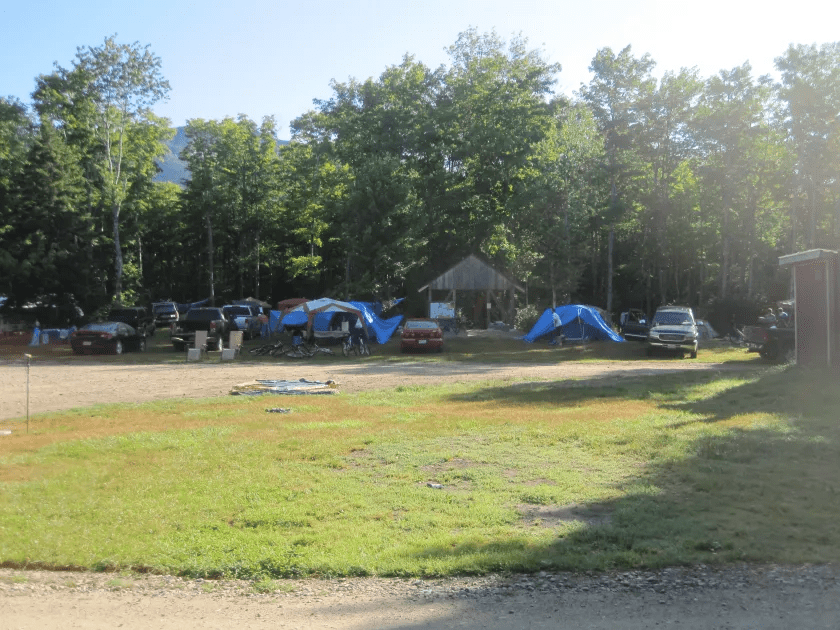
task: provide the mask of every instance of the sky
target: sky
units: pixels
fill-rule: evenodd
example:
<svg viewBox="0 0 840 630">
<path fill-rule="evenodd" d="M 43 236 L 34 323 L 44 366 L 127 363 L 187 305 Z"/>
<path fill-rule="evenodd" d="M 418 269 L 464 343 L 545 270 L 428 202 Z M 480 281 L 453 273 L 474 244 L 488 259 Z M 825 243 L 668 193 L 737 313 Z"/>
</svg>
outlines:
<svg viewBox="0 0 840 630">
<path fill-rule="evenodd" d="M 506 41 L 519 34 L 549 62 L 563 65 L 554 92 L 570 95 L 592 78 L 588 68 L 598 49 L 609 47 L 617 53 L 629 44 L 636 57 L 649 53 L 655 62 L 654 76 L 695 66 L 704 78 L 749 62 L 755 75 L 774 74 L 774 59 L 784 54 L 790 44 L 820 45 L 840 40 L 840 3 L 830 0 L 763 1 L 603 0 L 349 0 L 288 1 L 284 0 L 145 0 L 138 2 L 103 1 L 7 0 L 0 2 L 0 94 L 29 103 L 38 75 L 51 73 L 55 65 L 71 68 L 78 47 L 97 47 L 114 34 L 118 43 L 147 45 L 162 60 L 162 72 L 172 87 L 167 101 L 156 104 L 154 111 L 179 126 L 194 118 L 219 120 L 243 114 L 257 122 L 274 115 L 280 138 L 289 139 L 289 122 L 314 107 L 313 100 L 331 97 L 330 81 L 375 78 L 409 54 L 431 68 L 450 65 L 446 49 L 456 42 L 459 34 L 473 27 L 480 33 L 495 32 Z"/>
</svg>

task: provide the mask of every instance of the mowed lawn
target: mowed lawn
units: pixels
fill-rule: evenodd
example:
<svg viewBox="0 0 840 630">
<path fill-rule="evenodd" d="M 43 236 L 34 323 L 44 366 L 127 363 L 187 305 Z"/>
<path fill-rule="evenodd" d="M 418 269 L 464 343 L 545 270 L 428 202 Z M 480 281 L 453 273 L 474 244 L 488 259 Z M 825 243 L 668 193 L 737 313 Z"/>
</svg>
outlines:
<svg viewBox="0 0 840 630">
<path fill-rule="evenodd" d="M 3 566 L 143 570 L 204 577 L 274 578 L 308 576 L 430 576 L 549 570 L 581 570 L 743 562 L 840 562 L 840 392 L 835 375 L 755 364 L 740 372 L 713 372 L 639 378 L 596 386 L 570 382 L 445 384 L 330 396 L 257 396 L 100 407 L 35 417 L 29 436 L 19 432 L 0 440 L 0 562 Z"/>
</svg>

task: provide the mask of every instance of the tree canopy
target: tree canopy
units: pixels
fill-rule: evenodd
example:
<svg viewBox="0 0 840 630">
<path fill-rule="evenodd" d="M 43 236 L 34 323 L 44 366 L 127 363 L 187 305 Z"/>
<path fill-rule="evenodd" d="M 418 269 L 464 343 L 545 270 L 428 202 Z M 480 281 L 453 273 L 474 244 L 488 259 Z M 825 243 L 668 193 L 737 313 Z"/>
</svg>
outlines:
<svg viewBox="0 0 840 630">
<path fill-rule="evenodd" d="M 170 91 L 159 60 L 146 45 L 119 43 L 111 36 L 99 47 L 79 48 L 73 65 L 38 77 L 32 111 L 12 97 L 0 101 L 0 293 L 17 306 L 39 301 L 76 300 L 90 313 L 115 301 L 130 303 L 161 299 L 225 301 L 250 295 L 275 301 L 296 296 L 379 299 L 410 296 L 429 279 L 474 252 L 529 286 L 529 300 L 550 304 L 585 302 L 611 310 L 679 302 L 706 309 L 723 300 L 776 300 L 786 297 L 788 281 L 776 263 L 779 255 L 810 247 L 838 248 L 840 116 L 840 44 L 792 45 L 775 60 L 781 80 L 753 76 L 748 62 L 705 78 L 689 67 L 654 76 L 655 60 L 628 47 L 594 51 L 591 81 L 573 95 L 553 92 L 561 69 L 519 35 L 509 39 L 469 29 L 448 48 L 449 64 L 432 69 L 410 54 L 372 78 L 331 83 L 332 95 L 292 121 L 290 143 L 279 141 L 273 119 L 190 120 L 185 130 L 188 179 L 174 184 L 153 181 L 173 129 L 152 110 Z"/>
</svg>

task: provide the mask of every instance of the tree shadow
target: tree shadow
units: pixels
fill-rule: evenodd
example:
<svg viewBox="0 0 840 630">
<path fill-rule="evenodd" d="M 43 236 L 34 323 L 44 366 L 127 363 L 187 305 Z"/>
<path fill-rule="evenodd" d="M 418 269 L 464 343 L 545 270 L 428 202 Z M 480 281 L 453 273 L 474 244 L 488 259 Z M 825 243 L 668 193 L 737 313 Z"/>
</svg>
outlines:
<svg viewBox="0 0 840 630">
<path fill-rule="evenodd" d="M 840 426 L 836 411 L 840 406 L 840 391 L 834 375 L 780 367 L 749 374 L 745 381 L 692 401 L 687 395 L 699 385 L 714 389 L 716 381 L 732 376 L 716 373 L 643 377 L 612 385 L 549 382 L 486 388 L 470 394 L 452 395 L 453 400 L 505 400 L 506 404 L 573 406 L 599 399 L 654 400 L 666 419 L 651 427 L 651 457 L 617 484 L 618 499 L 572 506 L 548 506 L 568 516 L 551 543 L 528 547 L 527 538 L 487 541 L 484 569 L 489 571 L 600 570 L 661 567 L 701 563 L 712 564 L 744 562 L 807 563 L 840 562 Z M 431 557 L 479 553 L 473 548 L 432 547 L 423 552 Z M 684 447 L 678 451 L 671 448 L 680 441 Z"/>
</svg>

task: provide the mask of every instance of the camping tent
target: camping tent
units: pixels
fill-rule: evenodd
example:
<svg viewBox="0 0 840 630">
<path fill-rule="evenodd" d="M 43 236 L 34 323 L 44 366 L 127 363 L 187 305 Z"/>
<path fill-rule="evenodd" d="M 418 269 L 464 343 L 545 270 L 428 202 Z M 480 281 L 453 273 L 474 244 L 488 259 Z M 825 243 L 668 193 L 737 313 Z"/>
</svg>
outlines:
<svg viewBox="0 0 840 630">
<path fill-rule="evenodd" d="M 280 311 L 271 311 L 270 329 L 275 332 L 284 326 L 291 327 L 305 327 L 315 332 L 331 330 L 334 326 L 336 318 L 347 321 L 351 327 L 355 325 L 356 320 L 360 320 L 369 338 L 375 338 L 379 344 L 387 342 L 402 321 L 402 316 L 397 316 L 384 320 L 376 316 L 373 309 L 368 303 L 358 302 L 344 302 L 325 298 L 317 300 L 312 300 L 299 305 L 291 309 L 284 314 Z"/>
<path fill-rule="evenodd" d="M 560 331 L 567 340 L 577 341 L 600 340 L 609 340 L 623 343 L 624 339 L 609 327 L 595 308 L 583 305 L 567 305 L 551 309 L 546 309 L 531 330 L 522 339 L 528 342 L 532 342 L 541 337 L 551 334 L 554 330 L 553 317 L 553 312 L 557 313 L 561 320 Z"/>
</svg>

